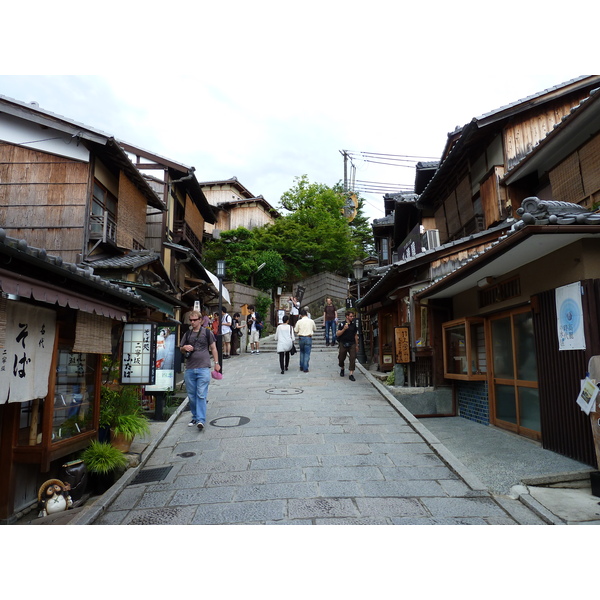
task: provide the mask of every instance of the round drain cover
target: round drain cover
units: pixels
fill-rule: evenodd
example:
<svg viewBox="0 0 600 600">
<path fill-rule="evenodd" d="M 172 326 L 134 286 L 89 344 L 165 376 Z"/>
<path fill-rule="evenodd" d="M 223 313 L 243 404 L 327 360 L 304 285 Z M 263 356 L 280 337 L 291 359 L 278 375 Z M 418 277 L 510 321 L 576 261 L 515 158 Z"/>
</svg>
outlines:
<svg viewBox="0 0 600 600">
<path fill-rule="evenodd" d="M 266 390 L 266 393 L 274 395 L 297 395 L 303 393 L 303 390 L 298 388 L 272 388 Z"/>
<path fill-rule="evenodd" d="M 211 425 L 217 427 L 236 427 L 244 425 L 250 422 L 249 418 L 242 416 L 228 416 L 217 418 L 210 422 Z"/>
<path fill-rule="evenodd" d="M 187 458 L 195 456 L 197 454 L 194 452 L 184 452 L 177 455 L 178 456 L 183 458 Z"/>
</svg>

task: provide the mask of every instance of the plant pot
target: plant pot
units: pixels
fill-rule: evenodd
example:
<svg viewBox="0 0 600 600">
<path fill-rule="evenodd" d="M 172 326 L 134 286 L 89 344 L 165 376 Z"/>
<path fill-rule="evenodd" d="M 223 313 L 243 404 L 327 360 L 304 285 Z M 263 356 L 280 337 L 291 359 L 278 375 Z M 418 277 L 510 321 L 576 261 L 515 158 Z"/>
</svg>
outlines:
<svg viewBox="0 0 600 600">
<path fill-rule="evenodd" d="M 100 474 L 101 473 L 89 473 L 89 482 L 92 490 L 95 495 L 102 495 L 115 483 L 116 479 L 116 471 L 112 471 L 112 472 Z"/>
<path fill-rule="evenodd" d="M 110 440 L 110 428 L 106 426 L 98 428 L 98 441 L 104 443 L 108 443 Z"/>
<path fill-rule="evenodd" d="M 110 440 L 110 444 L 114 447 L 125 453 L 129 451 L 133 442 L 133 438 L 127 439 L 124 434 L 115 434 L 113 430 L 111 430 Z"/>
</svg>

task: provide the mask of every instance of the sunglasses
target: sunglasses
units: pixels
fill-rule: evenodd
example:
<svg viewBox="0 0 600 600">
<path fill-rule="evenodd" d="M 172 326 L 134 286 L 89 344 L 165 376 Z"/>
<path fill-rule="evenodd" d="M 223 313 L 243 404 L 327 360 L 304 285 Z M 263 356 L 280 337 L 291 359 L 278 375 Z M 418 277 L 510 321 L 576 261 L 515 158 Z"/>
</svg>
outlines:
<svg viewBox="0 0 600 600">
<path fill-rule="evenodd" d="M 189 318 L 190 322 L 199 321 L 199 319 L 195 318 L 190 318 L 190 320 Z"/>
</svg>

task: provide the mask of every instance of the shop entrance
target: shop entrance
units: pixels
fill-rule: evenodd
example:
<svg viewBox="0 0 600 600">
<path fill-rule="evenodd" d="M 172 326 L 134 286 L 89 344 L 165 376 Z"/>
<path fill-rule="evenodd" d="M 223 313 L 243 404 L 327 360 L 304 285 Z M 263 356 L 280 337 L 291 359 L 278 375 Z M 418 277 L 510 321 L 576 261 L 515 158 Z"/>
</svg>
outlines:
<svg viewBox="0 0 600 600">
<path fill-rule="evenodd" d="M 541 428 L 537 365 L 533 327 L 532 313 L 528 307 L 499 314 L 490 318 L 488 322 L 491 353 L 490 394 L 492 402 L 491 413 L 493 424 L 536 440 L 541 440 Z"/>
</svg>

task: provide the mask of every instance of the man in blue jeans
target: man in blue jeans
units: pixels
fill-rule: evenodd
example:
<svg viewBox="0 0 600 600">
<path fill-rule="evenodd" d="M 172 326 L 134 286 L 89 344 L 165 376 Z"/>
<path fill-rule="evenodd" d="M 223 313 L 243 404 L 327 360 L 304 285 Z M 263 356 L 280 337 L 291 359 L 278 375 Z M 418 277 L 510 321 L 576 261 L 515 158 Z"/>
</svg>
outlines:
<svg viewBox="0 0 600 600">
<path fill-rule="evenodd" d="M 295 333 L 298 335 L 299 341 L 299 358 L 300 370 L 307 373 L 309 372 L 309 363 L 312 346 L 312 337 L 316 330 L 316 325 L 314 321 L 308 317 L 306 309 L 302 309 L 300 312 L 300 317 L 294 328 Z"/>
<path fill-rule="evenodd" d="M 183 353 L 192 352 L 186 360 L 184 377 L 192 418 L 188 426 L 195 426 L 202 432 L 206 418 L 206 406 L 208 389 L 210 381 L 211 364 L 210 359 L 211 352 L 215 365 L 215 370 L 220 371 L 215 335 L 210 330 L 202 327 L 201 314 L 197 311 L 191 311 L 189 317 L 191 327 L 182 337 L 180 348 Z"/>
<path fill-rule="evenodd" d="M 331 340 L 331 345 L 334 346 L 336 342 L 336 331 L 337 311 L 333 303 L 331 298 L 327 298 L 325 308 L 324 306 L 323 321 L 325 330 L 326 346 L 330 346 L 330 338 Z"/>
</svg>

